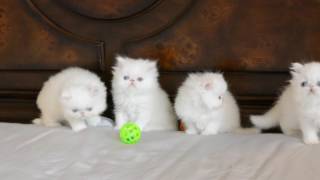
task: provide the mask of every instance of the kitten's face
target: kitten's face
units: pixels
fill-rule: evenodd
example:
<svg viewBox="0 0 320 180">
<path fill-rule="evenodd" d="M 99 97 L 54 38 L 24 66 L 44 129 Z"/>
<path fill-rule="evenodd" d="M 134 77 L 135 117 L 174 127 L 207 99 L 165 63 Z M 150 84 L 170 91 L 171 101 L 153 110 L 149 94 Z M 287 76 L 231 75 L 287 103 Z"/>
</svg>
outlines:
<svg viewBox="0 0 320 180">
<path fill-rule="evenodd" d="M 122 57 L 118 56 L 117 58 L 117 62 L 116 66 L 113 67 L 114 71 L 113 72 L 113 85 L 117 88 L 121 88 L 121 89 L 130 91 L 143 90 L 153 88 L 157 86 L 158 84 L 158 79 L 157 81 L 158 73 L 155 61 L 153 61 L 138 59 L 133 59 L 125 57 Z"/>
<path fill-rule="evenodd" d="M 293 63 L 291 69 L 292 78 L 291 83 L 294 88 L 295 91 L 297 96 L 303 100 L 305 98 L 312 98 L 319 97 L 320 99 L 320 63 L 312 62 L 313 63 L 308 63 L 303 65 L 298 63 Z"/>
<path fill-rule="evenodd" d="M 105 106 L 100 106 L 102 101 L 98 95 L 97 89 L 94 89 L 94 87 L 75 86 L 64 90 L 61 95 L 60 99 L 62 106 L 63 112 L 65 116 L 71 119 L 82 119 L 84 120 L 90 117 L 98 115 L 102 113 L 104 109 L 102 108 Z"/>
<path fill-rule="evenodd" d="M 216 108 L 221 106 L 223 102 L 224 96 L 227 90 L 227 84 L 222 75 L 218 73 L 212 73 L 208 72 L 206 73 L 198 73 L 190 74 L 186 82 L 187 86 L 194 89 L 196 93 L 197 93 L 204 98 L 206 98 L 202 100 L 208 101 L 208 97 L 210 102 L 211 106 Z"/>
</svg>

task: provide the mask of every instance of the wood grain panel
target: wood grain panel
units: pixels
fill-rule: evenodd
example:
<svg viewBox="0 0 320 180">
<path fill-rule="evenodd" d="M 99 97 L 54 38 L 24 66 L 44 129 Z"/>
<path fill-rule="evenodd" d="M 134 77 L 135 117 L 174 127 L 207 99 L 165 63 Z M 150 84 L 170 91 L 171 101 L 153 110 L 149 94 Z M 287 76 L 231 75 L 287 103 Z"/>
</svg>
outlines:
<svg viewBox="0 0 320 180">
<path fill-rule="evenodd" d="M 285 73 L 257 73 L 235 72 L 223 72 L 225 78 L 229 85 L 229 89 L 236 95 L 241 96 L 275 96 L 279 94 L 285 85 L 286 85 L 289 78 L 289 74 Z M 186 77 L 189 72 L 162 72 L 160 77 L 160 81 L 163 87 L 171 96 L 175 96 L 178 88 L 182 83 Z"/>
<path fill-rule="evenodd" d="M 27 1 L 15 1 L 4 0 L 0 2 L 0 25 L 0 32 L 2 32 L 0 47 L 0 55 L 1 59 L 0 64 L 0 70 L 27 70 L 60 69 L 65 67 L 77 65 L 93 69 L 99 69 L 103 62 L 103 52 L 100 47 L 101 45 L 97 42 L 82 39 L 72 35 L 58 26 L 57 26 L 44 16 L 39 16 L 36 7 L 28 7 Z"/>
<path fill-rule="evenodd" d="M 161 68 L 166 71 L 188 71 L 208 69 L 218 69 L 224 71 L 244 71 L 263 72 L 267 71 L 271 72 L 278 71 L 285 72 L 290 62 L 305 59 L 320 59 L 320 54 L 319 45 L 317 45 L 319 38 L 320 20 L 320 1 L 314 0 L 297 1 L 289 0 L 270 0 L 266 1 L 260 0 L 248 0 L 244 1 L 236 0 L 205 0 L 197 2 L 182 19 L 171 27 L 153 37 L 130 43 L 123 50 L 131 55 L 149 57 L 161 59 Z"/>
</svg>

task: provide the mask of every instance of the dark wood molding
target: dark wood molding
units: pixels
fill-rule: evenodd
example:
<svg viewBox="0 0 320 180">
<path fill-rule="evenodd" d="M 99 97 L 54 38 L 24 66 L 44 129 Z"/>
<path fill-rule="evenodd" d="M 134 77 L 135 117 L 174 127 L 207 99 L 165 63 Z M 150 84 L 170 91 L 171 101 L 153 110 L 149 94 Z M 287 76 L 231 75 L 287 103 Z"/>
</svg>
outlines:
<svg viewBox="0 0 320 180">
<path fill-rule="evenodd" d="M 27 2 L 31 9 L 39 15 L 46 23 L 59 32 L 68 37 L 77 41 L 95 46 L 97 50 L 96 51 L 98 59 L 96 60 L 98 61 L 100 66 L 100 70 L 103 71 L 105 70 L 104 59 L 104 43 L 103 41 L 99 41 L 85 37 L 83 37 L 73 33 L 70 31 L 64 28 L 55 22 L 42 11 L 36 5 L 32 0 L 28 0 L 25 2 Z"/>
</svg>

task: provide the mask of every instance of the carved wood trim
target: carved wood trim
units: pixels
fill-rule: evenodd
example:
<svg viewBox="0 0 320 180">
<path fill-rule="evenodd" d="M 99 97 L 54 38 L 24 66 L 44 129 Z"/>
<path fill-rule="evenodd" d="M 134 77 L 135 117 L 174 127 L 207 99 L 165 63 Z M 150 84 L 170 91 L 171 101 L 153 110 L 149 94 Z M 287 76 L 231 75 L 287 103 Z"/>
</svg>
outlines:
<svg viewBox="0 0 320 180">
<path fill-rule="evenodd" d="M 197 1 L 198 0 L 189 0 L 189 1 L 185 7 L 177 16 L 173 18 L 166 24 L 162 27 L 158 29 L 157 30 L 144 35 L 139 37 L 134 37 L 130 38 L 122 43 L 122 47 L 119 49 L 124 50 L 124 53 L 128 54 L 128 52 L 126 50 L 126 46 L 129 46 L 130 44 L 137 43 L 146 39 L 151 38 L 158 35 L 172 26 L 177 22 L 182 19 L 185 14 L 190 10 Z"/>
<path fill-rule="evenodd" d="M 78 41 L 96 46 L 98 57 L 97 61 L 98 60 L 101 72 L 105 70 L 104 61 L 104 42 L 95 40 L 85 37 L 80 36 L 69 31 L 61 26 L 55 22 L 36 6 L 32 0 L 26 0 L 27 3 L 33 11 L 37 13 L 47 24 L 61 33 L 70 38 Z"/>
<path fill-rule="evenodd" d="M 100 20 L 106 22 L 118 22 L 129 21 L 139 16 L 141 16 L 150 11 L 154 8 L 156 8 L 159 4 L 163 3 L 164 0 L 156 0 L 148 6 L 132 14 L 128 15 L 124 17 L 116 18 L 103 18 L 99 17 L 91 16 L 84 14 L 78 12 L 71 8 L 62 0 L 58 0 L 57 2 L 60 6 L 68 11 L 83 17 L 86 18 L 94 20 Z"/>
</svg>

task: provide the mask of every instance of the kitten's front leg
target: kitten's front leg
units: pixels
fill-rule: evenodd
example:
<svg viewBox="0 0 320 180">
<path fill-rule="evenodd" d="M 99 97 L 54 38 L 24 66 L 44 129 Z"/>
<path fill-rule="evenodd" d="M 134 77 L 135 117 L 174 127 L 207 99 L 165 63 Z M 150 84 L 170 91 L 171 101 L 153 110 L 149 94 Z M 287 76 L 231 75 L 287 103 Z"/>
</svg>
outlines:
<svg viewBox="0 0 320 180">
<path fill-rule="evenodd" d="M 47 127 L 60 127 L 61 125 L 59 122 L 55 121 L 46 120 L 42 120 L 42 124 Z"/>
<path fill-rule="evenodd" d="M 301 128 L 303 135 L 303 140 L 305 144 L 317 144 L 319 143 L 318 130 L 317 126 L 313 124 L 311 124 L 308 122 L 304 122 L 301 124 Z"/>
<path fill-rule="evenodd" d="M 41 119 L 40 120 L 40 124 L 41 122 L 44 126 L 49 127 L 57 127 L 61 126 L 61 125 L 57 119 L 51 116 L 46 115 L 42 115 Z"/>
<path fill-rule="evenodd" d="M 147 124 L 152 118 L 151 114 L 149 112 L 145 111 L 143 112 L 141 112 L 138 116 L 138 117 L 135 121 L 136 124 L 140 127 L 141 131 L 146 131 L 149 130 L 144 127 L 147 125 Z"/>
<path fill-rule="evenodd" d="M 202 130 L 201 134 L 204 135 L 214 135 L 218 134 L 220 126 L 220 124 L 216 122 L 210 122 L 212 123 L 208 123 L 204 130 Z"/>
<path fill-rule="evenodd" d="M 197 128 L 194 122 L 190 121 L 184 121 L 183 123 L 185 127 L 185 133 L 188 134 L 197 134 L 199 133 Z"/>
<path fill-rule="evenodd" d="M 118 130 L 128 121 L 128 118 L 126 114 L 121 112 L 116 112 L 115 117 L 115 122 L 116 126 L 115 124 L 115 129 Z"/>
<path fill-rule="evenodd" d="M 198 129 L 201 131 L 202 131 L 206 128 L 208 123 L 206 121 L 199 118 L 195 123 L 195 125 L 197 128 Z"/>
<path fill-rule="evenodd" d="M 69 124 L 73 131 L 74 130 L 76 132 L 80 131 L 86 128 L 87 128 L 87 126 L 84 120 L 76 119 L 71 119 L 67 120 Z"/>
</svg>

